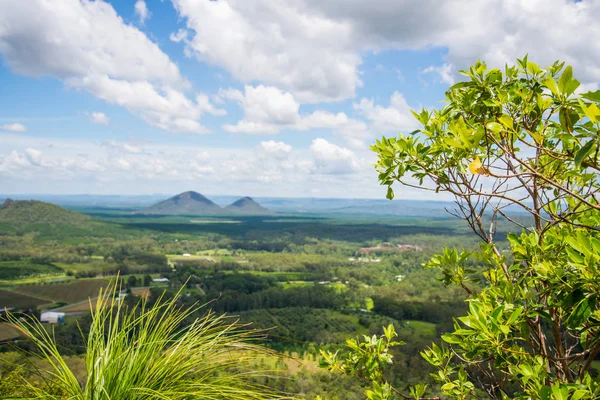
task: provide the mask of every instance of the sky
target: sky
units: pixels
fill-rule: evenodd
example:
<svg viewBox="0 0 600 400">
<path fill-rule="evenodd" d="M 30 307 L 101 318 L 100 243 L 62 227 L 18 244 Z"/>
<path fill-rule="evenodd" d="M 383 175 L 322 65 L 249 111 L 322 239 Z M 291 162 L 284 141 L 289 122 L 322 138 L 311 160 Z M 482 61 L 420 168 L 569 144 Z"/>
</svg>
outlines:
<svg viewBox="0 0 600 400">
<path fill-rule="evenodd" d="M 568 62 L 585 90 L 596 90 L 600 77 L 600 0 L 241 0 L 0 0 L 0 194 L 134 194 L 177 193 L 191 189 L 206 194 L 295 197 L 384 198 L 386 189 L 379 186 L 370 145 L 377 138 L 411 132 L 419 127 L 409 110 L 443 107 L 444 92 L 462 76 L 457 72 L 481 58 L 492 67 L 503 67 L 528 53 L 530 60 L 546 66 L 558 59 Z M 432 199 L 430 193 L 396 187 L 396 198 Z"/>
</svg>

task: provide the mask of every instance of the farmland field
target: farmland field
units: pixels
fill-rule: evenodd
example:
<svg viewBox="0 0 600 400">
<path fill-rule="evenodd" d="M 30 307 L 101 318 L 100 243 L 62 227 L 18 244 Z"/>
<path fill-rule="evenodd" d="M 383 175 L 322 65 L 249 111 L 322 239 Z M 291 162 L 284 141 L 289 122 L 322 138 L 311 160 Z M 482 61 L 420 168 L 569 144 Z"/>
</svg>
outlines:
<svg viewBox="0 0 600 400">
<path fill-rule="evenodd" d="M 17 261 L 4 261 L 0 262 L 0 280 L 13 280 L 21 278 L 33 276 L 56 275 L 64 273 L 61 269 L 54 265 L 49 263 L 45 264 L 32 262 L 25 260 L 19 260 Z"/>
<path fill-rule="evenodd" d="M 50 303 L 50 301 L 30 296 L 23 294 L 15 293 L 8 291 L 4 290 L 0 290 L 0 309 L 9 308 L 26 309 L 30 308 L 34 308 L 41 305 Z"/>
<path fill-rule="evenodd" d="M 108 280 L 100 279 L 88 279 L 84 280 L 78 280 L 68 283 L 63 283 L 40 285 L 19 286 L 15 291 L 22 294 L 34 296 L 58 302 L 75 303 L 87 300 L 88 298 L 97 296 L 100 288 L 104 287 L 108 284 Z"/>
</svg>

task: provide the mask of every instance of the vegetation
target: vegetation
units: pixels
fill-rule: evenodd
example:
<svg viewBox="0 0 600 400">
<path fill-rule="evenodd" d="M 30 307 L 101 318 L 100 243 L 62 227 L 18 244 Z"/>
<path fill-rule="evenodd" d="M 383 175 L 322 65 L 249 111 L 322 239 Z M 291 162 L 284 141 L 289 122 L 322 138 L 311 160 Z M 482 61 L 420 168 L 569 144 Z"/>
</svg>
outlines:
<svg viewBox="0 0 600 400">
<path fill-rule="evenodd" d="M 191 318 L 198 307 L 183 309 L 177 306 L 175 298 L 170 300 L 159 298 L 151 309 L 142 302 L 130 309 L 116 299 L 117 287 L 114 283 L 107 289 L 109 296 L 101 296 L 92 312 L 91 323 L 86 339 L 85 366 L 87 373 L 82 385 L 67 364 L 51 334 L 34 318 L 8 314 L 9 322 L 21 331 L 34 344 L 36 355 L 45 363 L 39 373 L 41 380 L 33 383 L 12 375 L 0 382 L 0 391 L 3 395 L 24 396 L 42 399 L 68 398 L 75 399 L 175 399 L 202 398 L 255 399 L 282 398 L 271 391 L 250 382 L 249 377 L 263 374 L 250 362 L 257 357 L 267 354 L 266 350 L 252 343 L 259 332 L 243 330 L 241 325 L 210 313 L 201 318 Z"/>
<path fill-rule="evenodd" d="M 0 280 L 15 280 L 20 278 L 47 275 L 56 275 L 63 272 L 60 268 L 50 263 L 40 263 L 24 260 L 17 260 L 13 261 L 0 261 Z"/>
<path fill-rule="evenodd" d="M 451 87 L 447 94 L 447 106 L 440 110 L 424 111 L 415 115 L 422 125 L 419 135 L 384 138 L 372 147 L 379 157 L 380 182 L 389 187 L 388 198 L 393 197 L 392 185 L 396 182 L 414 187 L 409 177 L 430 186 L 424 190 L 452 193 L 455 197 L 457 207 L 453 214 L 464 220 L 481 239 L 481 252 L 471 252 L 447 249 L 427 262 L 428 267 L 440 270 L 445 283 L 460 286 L 468 296 L 469 309 L 465 316 L 455 319 L 453 330 L 442 336 L 444 345 L 433 345 L 421 355 L 438 370 L 434 375 L 446 397 L 461 399 L 477 397 L 563 399 L 599 398 L 600 385 L 592 375 L 593 362 L 600 352 L 600 276 L 598 272 L 600 257 L 600 224 L 599 183 L 600 91 L 577 95 L 579 82 L 573 78 L 571 68 L 557 62 L 544 70 L 525 58 L 503 71 L 488 68 L 480 61 L 463 73 L 469 79 Z M 392 360 L 389 351 L 396 335 L 390 326 L 383 336 L 350 342 L 350 356 L 341 362 L 332 353 L 326 353 L 326 366 L 351 374 L 358 374 L 374 382 L 367 394 L 369 399 L 392 399 L 400 395 L 380 371 Z M 507 210 L 516 208 L 531 214 L 532 225 L 520 224 L 522 233 L 509 235 L 510 253 L 502 252 L 497 246 L 495 225 L 498 217 L 512 219 Z M 465 265 L 471 257 L 478 257 L 486 266 L 480 291 L 473 288 L 473 282 L 482 279 Z M 425 386 L 413 387 L 410 397 L 419 398 L 425 394 Z"/>
<path fill-rule="evenodd" d="M 10 232 L 20 234 L 35 232 L 41 237 L 48 237 L 59 238 L 67 236 L 101 236 L 105 235 L 113 228 L 109 225 L 95 221 L 88 216 L 65 209 L 55 205 L 38 201 L 7 201 L 4 206 L 0 206 L 0 230 L 4 233 Z M 0 236 L 0 242 L 2 242 L 2 236 Z"/>
<path fill-rule="evenodd" d="M 392 368 L 414 370 L 393 380 L 398 388 L 428 379 L 427 365 L 418 355 L 434 337 L 435 332 L 443 332 L 452 327 L 451 316 L 465 311 L 460 290 L 443 290 L 434 270 L 425 270 L 419 267 L 444 245 L 474 246 L 475 241 L 467 232 L 448 220 L 396 219 L 382 216 L 354 218 L 335 216 L 237 217 L 233 219 L 212 218 L 211 223 L 199 224 L 187 217 L 144 216 L 118 209 L 88 209 L 96 218 L 90 221 L 105 227 L 90 234 L 86 222 L 68 226 L 56 233 L 51 226 L 25 224 L 21 233 L 12 230 L 0 231 L 0 258 L 6 262 L 50 263 L 61 270 L 55 275 L 35 275 L 0 282 L 6 306 L 39 314 L 35 307 L 19 301 L 25 295 L 35 297 L 43 307 L 66 313 L 63 323 L 49 326 L 59 351 L 79 381 L 84 382 L 87 376 L 83 358 L 86 352 L 85 338 L 91 327 L 90 304 L 95 308 L 99 288 L 106 285 L 107 277 L 119 273 L 123 275 L 125 303 L 132 307 L 142 295 L 150 308 L 162 296 L 173 299 L 181 286 L 186 285 L 177 300 L 178 306 L 186 308 L 196 303 L 206 304 L 217 313 L 230 312 L 256 328 L 269 329 L 259 343 L 290 356 L 291 360 L 279 361 L 270 354 L 257 362 L 260 366 L 277 370 L 271 377 L 252 377 L 253 382 L 312 400 L 318 395 L 342 399 L 360 399 L 362 382 L 352 377 L 341 378 L 317 369 L 319 345 L 332 350 L 340 349 L 348 336 L 380 333 L 382 325 L 393 323 L 402 339 L 412 344 L 395 353 L 396 361 Z M 7 382 L 14 377 L 36 384 L 40 379 L 36 371 L 42 364 L 26 354 L 36 350 L 30 341 L 18 340 L 0 346 L 0 372 Z M 432 322 L 420 321 L 422 314 L 410 321 L 407 315 L 398 320 L 373 311 L 373 298 L 393 300 L 393 305 L 447 310 L 451 302 L 457 309 Z M 388 246 L 419 245 L 418 250 L 387 251 Z M 193 317 L 203 318 L 206 310 L 198 310 Z M 169 282 L 155 283 L 155 278 L 166 278 Z M 16 356 L 15 348 L 27 351 Z"/>
</svg>

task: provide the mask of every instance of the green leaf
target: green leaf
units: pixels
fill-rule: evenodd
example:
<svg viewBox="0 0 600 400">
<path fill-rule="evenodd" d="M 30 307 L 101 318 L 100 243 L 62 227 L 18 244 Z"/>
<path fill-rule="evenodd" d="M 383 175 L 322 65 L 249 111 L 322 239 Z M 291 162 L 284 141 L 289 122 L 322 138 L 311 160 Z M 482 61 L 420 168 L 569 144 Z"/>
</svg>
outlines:
<svg viewBox="0 0 600 400">
<path fill-rule="evenodd" d="M 491 131 L 496 134 L 497 134 L 503 129 L 501 125 L 495 122 L 492 122 L 487 124 L 487 129 Z"/>
<path fill-rule="evenodd" d="M 572 67 L 568 65 L 565 69 L 558 82 L 558 88 L 561 93 L 564 94 L 568 95 L 567 91 L 567 87 L 568 83 L 572 80 Z"/>
<path fill-rule="evenodd" d="M 581 326 L 585 321 L 589 318 L 593 311 L 595 303 L 596 302 L 589 298 L 586 298 L 579 302 L 567 320 L 567 325 L 573 327 Z"/>
<path fill-rule="evenodd" d="M 600 109 L 595 105 L 597 104 L 592 103 L 589 107 L 585 107 L 581 106 L 586 116 L 594 123 L 598 121 L 598 117 L 600 117 Z"/>
<path fill-rule="evenodd" d="M 550 77 L 544 81 L 544 83 L 549 90 L 554 94 L 558 96 L 560 93 L 559 89 L 556 82 L 553 77 Z"/>
<path fill-rule="evenodd" d="M 580 96 L 588 100 L 596 102 L 600 102 L 600 90 L 595 90 L 597 91 L 591 92 L 591 91 L 583 94 Z"/>
<path fill-rule="evenodd" d="M 574 159 L 575 165 L 580 166 L 583 161 L 592 151 L 594 147 L 595 141 L 593 140 L 589 140 L 586 144 L 579 149 L 575 155 Z"/>
<path fill-rule="evenodd" d="M 559 119 L 561 126 L 568 129 L 568 130 L 572 130 L 575 124 L 579 121 L 580 117 L 578 113 L 574 110 L 564 107 L 560 109 L 559 115 Z"/>
<path fill-rule="evenodd" d="M 498 118 L 499 122 L 503 124 L 505 126 L 510 129 L 513 129 L 513 125 L 514 123 L 512 118 L 508 115 L 505 114 Z"/>
<path fill-rule="evenodd" d="M 523 307 L 522 306 L 518 306 L 513 312 L 509 318 L 507 322 L 508 325 L 512 324 L 519 318 L 523 311 Z"/>
</svg>

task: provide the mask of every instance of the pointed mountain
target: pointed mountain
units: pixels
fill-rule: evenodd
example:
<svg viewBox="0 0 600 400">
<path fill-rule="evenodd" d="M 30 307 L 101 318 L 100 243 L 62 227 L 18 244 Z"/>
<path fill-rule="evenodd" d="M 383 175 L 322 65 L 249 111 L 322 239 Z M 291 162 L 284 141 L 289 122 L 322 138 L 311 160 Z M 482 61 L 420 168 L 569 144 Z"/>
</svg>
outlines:
<svg viewBox="0 0 600 400">
<path fill-rule="evenodd" d="M 271 215 L 275 214 L 274 212 L 264 207 L 263 207 L 251 198 L 249 197 L 243 197 L 223 209 L 229 214 L 244 215 Z"/>
<path fill-rule="evenodd" d="M 187 191 L 163 201 L 145 209 L 142 213 L 147 214 L 170 215 L 214 215 L 222 212 L 222 208 L 201 194 L 193 191 Z"/>
</svg>

